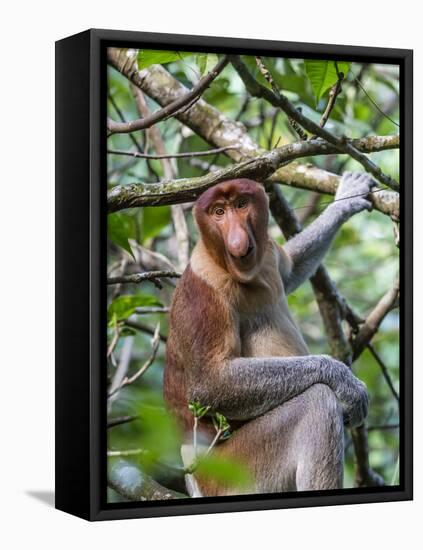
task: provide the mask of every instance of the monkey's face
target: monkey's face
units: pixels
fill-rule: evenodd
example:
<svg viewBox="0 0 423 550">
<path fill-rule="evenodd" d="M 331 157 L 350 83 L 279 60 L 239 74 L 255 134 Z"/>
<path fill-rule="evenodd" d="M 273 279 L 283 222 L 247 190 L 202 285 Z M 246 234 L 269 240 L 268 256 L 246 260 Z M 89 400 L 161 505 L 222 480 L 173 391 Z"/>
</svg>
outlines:
<svg viewBox="0 0 423 550">
<path fill-rule="evenodd" d="M 195 217 L 203 239 L 208 251 L 219 265 L 227 270 L 236 281 L 244 283 L 251 281 L 259 270 L 267 239 L 268 213 L 268 207 L 267 198 L 261 185 L 251 180 L 241 179 L 222 183 L 206 191 L 197 201 L 195 208 Z"/>
</svg>

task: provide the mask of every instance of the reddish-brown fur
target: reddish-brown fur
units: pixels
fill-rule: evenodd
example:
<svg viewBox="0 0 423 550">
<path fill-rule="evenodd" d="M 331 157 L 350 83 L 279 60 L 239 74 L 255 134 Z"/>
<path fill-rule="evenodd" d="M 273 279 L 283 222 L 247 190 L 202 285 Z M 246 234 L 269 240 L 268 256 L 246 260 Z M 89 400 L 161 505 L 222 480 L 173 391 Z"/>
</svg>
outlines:
<svg viewBox="0 0 423 550">
<path fill-rule="evenodd" d="M 228 310 L 215 290 L 193 273 L 192 268 L 188 266 L 178 284 L 173 296 L 170 318 L 170 329 L 166 349 L 166 367 L 164 377 L 164 395 L 168 405 L 177 417 L 185 431 L 192 429 L 193 418 L 188 409 L 188 401 L 187 390 L 192 378 L 198 375 L 205 377 L 210 376 L 209 369 L 218 368 L 218 359 L 226 354 L 227 350 L 222 334 L 232 334 L 231 319 Z M 183 328 L 175 331 L 174 327 Z"/>
<path fill-rule="evenodd" d="M 241 352 L 241 344 L 239 336 L 234 329 L 235 320 L 230 307 L 232 301 L 237 310 L 241 303 L 232 285 L 232 277 L 228 274 L 226 263 L 222 261 L 224 254 L 224 240 L 218 230 L 210 221 L 209 209 L 218 199 L 232 200 L 240 196 L 247 196 L 253 205 L 247 214 L 247 222 L 253 233 L 257 249 L 256 265 L 261 263 L 267 241 L 267 198 L 261 185 L 251 180 L 241 179 L 228 181 L 209 189 L 199 197 L 195 205 L 195 218 L 201 234 L 202 243 L 197 244 L 198 249 L 204 244 L 211 260 L 208 274 L 213 277 L 212 271 L 220 267 L 225 280 L 226 292 L 222 287 L 219 291 L 195 273 L 189 264 L 174 292 L 170 314 L 170 327 L 166 350 L 166 367 L 164 377 L 164 395 L 169 408 L 175 413 L 185 431 L 192 429 L 193 418 L 188 409 L 188 390 L 196 376 L 213 378 L 213 369 L 219 368 L 219 364 L 226 358 L 239 356 Z M 202 426 L 207 426 L 207 420 L 202 422 Z M 203 257 L 202 252 L 198 256 Z"/>
</svg>

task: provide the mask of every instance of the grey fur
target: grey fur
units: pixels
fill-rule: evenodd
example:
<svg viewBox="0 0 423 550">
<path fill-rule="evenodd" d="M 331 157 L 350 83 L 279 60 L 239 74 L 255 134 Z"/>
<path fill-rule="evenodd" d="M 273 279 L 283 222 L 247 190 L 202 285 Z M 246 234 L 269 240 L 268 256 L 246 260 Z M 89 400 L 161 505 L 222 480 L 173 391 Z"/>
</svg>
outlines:
<svg viewBox="0 0 423 550">
<path fill-rule="evenodd" d="M 371 203 L 366 199 L 366 195 L 371 191 L 375 184 L 371 177 L 364 173 L 347 173 L 343 175 L 335 196 L 335 201 L 325 209 L 323 213 L 311 224 L 307 228 L 287 242 L 284 246 L 284 250 L 292 261 L 292 268 L 289 274 L 282 273 L 286 294 L 292 292 L 306 280 L 314 274 L 328 250 L 332 241 L 342 224 L 355 214 L 372 207 Z"/>
<path fill-rule="evenodd" d="M 212 408 L 235 420 L 246 420 L 257 417 L 282 404 L 318 383 L 325 384 L 331 388 L 343 408 L 346 422 L 349 426 L 356 426 L 362 423 L 367 414 L 368 406 L 368 397 L 365 385 L 357 378 L 345 364 L 327 355 L 310 355 L 302 357 L 273 357 L 239 358 L 228 361 L 227 364 L 218 369 L 218 373 L 214 378 L 197 385 L 193 393 L 193 398 L 212 406 Z"/>
</svg>

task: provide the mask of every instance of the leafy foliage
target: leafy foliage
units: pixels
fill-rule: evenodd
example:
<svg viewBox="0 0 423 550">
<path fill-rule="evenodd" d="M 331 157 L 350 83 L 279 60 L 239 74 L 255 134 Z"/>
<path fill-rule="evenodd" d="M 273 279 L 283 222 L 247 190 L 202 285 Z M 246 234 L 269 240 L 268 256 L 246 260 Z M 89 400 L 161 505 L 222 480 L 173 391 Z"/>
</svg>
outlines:
<svg viewBox="0 0 423 550">
<path fill-rule="evenodd" d="M 131 218 L 121 213 L 113 213 L 108 216 L 108 236 L 109 240 L 126 250 L 132 257 L 135 260 L 131 247 L 128 240 L 133 236 L 133 222 Z"/>
<path fill-rule="evenodd" d="M 185 57 L 192 55 L 191 53 L 187 52 L 174 51 L 162 50 L 146 50 L 144 49 L 139 51 L 138 56 L 138 66 L 140 70 L 144 69 L 148 67 L 153 64 L 166 64 L 183 59 Z"/>
<path fill-rule="evenodd" d="M 112 301 L 108 308 L 108 315 L 109 323 L 116 321 L 124 320 L 131 316 L 135 311 L 137 307 L 158 306 L 163 306 L 159 299 L 152 295 L 139 294 L 137 295 L 125 295 L 119 296 Z"/>
<path fill-rule="evenodd" d="M 350 63 L 319 60 L 305 60 L 305 69 L 312 86 L 317 102 L 319 101 L 326 91 L 332 87 L 337 82 L 339 73 L 342 73 L 345 77 L 349 71 Z"/>
<path fill-rule="evenodd" d="M 151 475 L 157 481 L 180 492 L 184 492 L 180 446 L 182 435 L 173 418 L 166 411 L 162 395 L 165 345 L 161 342 L 152 366 L 134 383 L 121 390 L 109 404 L 109 418 L 132 417 L 131 421 L 120 424 L 108 430 L 108 448 L 112 450 L 141 449 L 139 454 L 124 458 L 134 467 Z M 350 220 L 339 232 L 325 263 L 339 289 L 354 309 L 364 317 L 391 285 L 398 272 L 398 250 L 392 237 L 392 221 L 375 211 L 361 213 Z M 343 89 L 337 100 L 326 127 L 338 136 L 358 137 L 396 133 L 399 114 L 399 75 L 397 66 L 338 62 L 338 71 L 344 73 Z M 161 291 L 146 281 L 140 294 L 138 286 L 125 285 L 117 296 L 113 285 L 109 289 L 109 334 L 113 337 L 116 324 L 131 318 L 151 331 L 122 329 L 108 364 L 108 378 L 112 380 L 126 341 L 132 340 L 132 352 L 128 372 L 136 372 L 151 354 L 151 332 L 160 320 L 161 335 L 167 337 L 167 314 L 154 312 L 139 314 L 136 309 L 170 304 L 174 287 L 167 284 Z M 177 266 L 177 245 L 169 207 L 150 207 L 109 215 L 108 234 L 109 239 L 108 266 L 109 271 L 127 253 L 134 255 L 128 264 L 128 273 L 149 269 L 134 252 L 139 245 L 158 256 L 163 255 Z M 353 370 L 367 385 L 372 400 L 368 419 L 370 463 L 388 482 L 396 483 L 399 443 L 398 406 L 372 354 L 366 350 L 354 364 Z M 231 66 L 227 66 L 202 96 L 215 108 L 244 125 L 250 135 L 264 149 L 298 140 L 286 118 L 261 100 L 246 100 L 244 87 Z M 264 61 L 278 87 L 307 116 L 318 123 L 327 103 L 328 90 L 336 83 L 338 76 L 334 61 L 272 58 L 266 57 Z M 164 64 L 173 76 L 190 88 L 217 63 L 216 54 L 144 50 L 137 55 L 140 70 L 154 63 Z M 289 296 L 289 305 L 312 353 L 329 353 L 327 339 L 313 292 L 308 282 Z M 108 155 L 108 187 L 141 181 L 151 184 L 165 177 L 162 162 Z M 399 310 L 393 310 L 385 319 L 372 343 L 386 365 L 395 388 L 399 390 Z M 157 125 L 167 152 L 176 153 L 207 150 L 210 146 L 201 138 L 171 117 Z M 240 487 L 248 487 L 250 476 L 242 464 L 228 462 L 211 454 L 199 464 L 198 474 Z M 307 208 L 314 202 L 314 195 L 308 191 L 281 186 L 282 193 L 307 226 L 325 207 L 329 198 L 323 196 L 317 201 L 315 210 Z M 140 116 L 127 80 L 116 71 L 109 69 L 109 91 L 127 121 Z M 224 154 L 193 159 L 180 158 L 173 162 L 178 178 L 203 175 L 211 166 L 225 167 L 231 162 Z M 362 170 L 355 161 L 345 155 L 305 158 L 300 161 L 339 174 L 347 170 Z M 399 156 L 397 151 L 384 151 L 371 156 L 383 170 L 399 179 Z M 354 485 L 354 454 L 350 436 L 346 434 L 345 487 Z M 134 145 L 128 133 L 109 137 L 110 149 L 133 150 Z M 146 139 L 146 132 L 137 132 L 132 135 L 146 153 L 155 153 L 151 139 Z M 191 414 L 199 418 L 211 415 L 208 404 L 190 403 Z M 270 86 L 258 70 L 254 57 L 244 56 L 249 69 L 263 85 Z M 198 238 L 191 212 L 188 207 L 185 211 L 192 248 Z M 216 413 L 213 417 L 215 429 L 225 432 L 227 420 Z M 270 234 L 283 245 L 284 240 L 277 225 L 271 219 Z M 109 116 L 117 118 L 113 103 L 108 101 Z M 146 96 L 148 106 L 152 112 L 159 106 Z M 369 97 L 391 118 L 384 117 L 374 106 Z M 357 84 L 356 74 L 367 91 L 367 96 Z M 110 490 L 109 500 L 119 500 L 119 496 Z M 111 464 L 119 459 L 110 457 Z"/>
</svg>

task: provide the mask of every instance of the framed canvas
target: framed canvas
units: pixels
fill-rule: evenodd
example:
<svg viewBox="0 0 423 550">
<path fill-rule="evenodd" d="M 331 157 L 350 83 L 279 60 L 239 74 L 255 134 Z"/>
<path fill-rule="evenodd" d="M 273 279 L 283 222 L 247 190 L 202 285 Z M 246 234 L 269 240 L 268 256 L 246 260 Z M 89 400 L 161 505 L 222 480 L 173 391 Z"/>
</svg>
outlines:
<svg viewBox="0 0 423 550">
<path fill-rule="evenodd" d="M 405 500 L 412 499 L 412 52 L 408 50 L 98 30 L 90 30 L 56 42 L 56 508 L 87 519 L 95 520 Z"/>
</svg>

